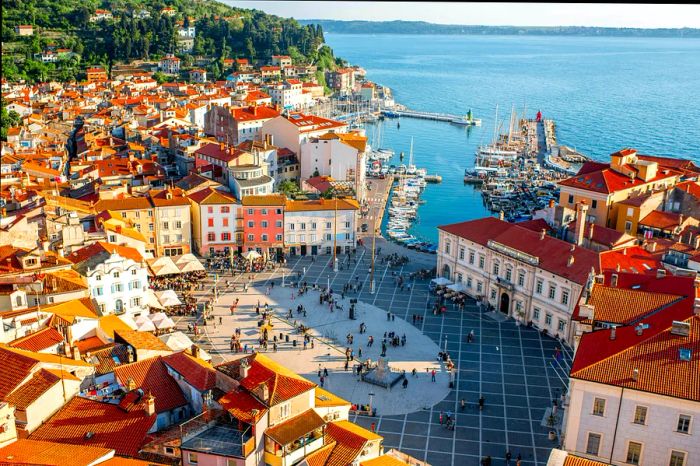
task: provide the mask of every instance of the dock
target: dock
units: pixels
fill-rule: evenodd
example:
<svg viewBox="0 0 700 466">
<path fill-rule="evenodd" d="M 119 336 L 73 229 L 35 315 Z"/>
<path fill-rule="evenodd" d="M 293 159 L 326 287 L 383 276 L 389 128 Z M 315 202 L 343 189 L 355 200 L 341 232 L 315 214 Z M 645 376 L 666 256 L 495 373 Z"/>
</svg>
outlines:
<svg viewBox="0 0 700 466">
<path fill-rule="evenodd" d="M 385 110 L 380 113 L 385 116 L 392 118 L 399 117 L 409 117 L 413 118 L 437 121 L 452 122 L 463 120 L 464 116 L 442 113 L 436 113 L 416 111 L 414 110 L 403 109 L 401 110 Z M 481 121 L 480 119 L 473 119 L 471 123 L 473 125 L 480 125 Z"/>
</svg>

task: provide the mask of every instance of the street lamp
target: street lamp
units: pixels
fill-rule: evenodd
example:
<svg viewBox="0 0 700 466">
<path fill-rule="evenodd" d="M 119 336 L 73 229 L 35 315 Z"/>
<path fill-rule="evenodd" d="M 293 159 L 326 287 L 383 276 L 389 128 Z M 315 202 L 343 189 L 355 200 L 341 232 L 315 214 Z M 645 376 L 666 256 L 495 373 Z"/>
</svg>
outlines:
<svg viewBox="0 0 700 466">
<path fill-rule="evenodd" d="M 369 410 L 370 414 L 373 412 L 372 407 L 373 402 L 373 398 L 375 394 L 372 392 L 370 392 L 369 395 Z"/>
<path fill-rule="evenodd" d="M 447 350 L 447 335 L 445 335 L 444 340 L 444 351 L 446 354 Z"/>
</svg>

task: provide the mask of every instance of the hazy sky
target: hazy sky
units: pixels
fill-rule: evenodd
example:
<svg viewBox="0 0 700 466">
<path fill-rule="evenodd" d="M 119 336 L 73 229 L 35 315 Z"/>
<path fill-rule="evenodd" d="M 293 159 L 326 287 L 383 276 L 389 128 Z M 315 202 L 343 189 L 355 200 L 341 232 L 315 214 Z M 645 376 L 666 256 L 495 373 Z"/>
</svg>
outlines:
<svg viewBox="0 0 700 466">
<path fill-rule="evenodd" d="M 247 1 L 221 0 L 225 3 L 245 8 L 253 8 L 281 16 L 300 19 L 379 20 L 419 20 L 442 24 L 535 26 L 570 26 L 629 27 L 651 28 L 664 27 L 689 27 L 700 28 L 700 5 L 607 4 L 483 3 L 374 2 L 272 1 Z"/>
</svg>

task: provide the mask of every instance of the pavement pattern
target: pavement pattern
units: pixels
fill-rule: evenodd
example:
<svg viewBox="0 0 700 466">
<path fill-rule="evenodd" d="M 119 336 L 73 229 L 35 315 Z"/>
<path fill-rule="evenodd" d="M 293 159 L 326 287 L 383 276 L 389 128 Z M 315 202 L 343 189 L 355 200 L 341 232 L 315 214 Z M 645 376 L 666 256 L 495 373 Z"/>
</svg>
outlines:
<svg viewBox="0 0 700 466">
<path fill-rule="evenodd" d="M 396 448 L 435 466 L 479 465 L 480 458 L 490 455 L 495 465 L 503 461 L 506 451 L 511 451 L 513 459 L 522 454 L 522 466 L 545 465 L 551 449 L 560 445 L 548 439 L 549 428 L 543 422 L 554 400 L 559 400 L 571 362 L 571 351 L 564 348 L 564 360 L 557 363 L 552 355 L 559 342 L 533 329 L 518 325 L 511 319 L 492 317 L 471 301 L 462 312 L 449 306 L 446 315 L 433 315 L 429 306 L 435 298 L 428 290 L 429 279 L 413 279 L 409 291 L 396 288 L 392 273 L 405 275 L 416 270 L 434 266 L 435 256 L 415 252 L 378 238 L 377 245 L 383 255 L 394 251 L 412 258 L 407 265 L 393 268 L 378 261 L 375 265 L 376 292 L 370 293 L 370 249 L 359 247 L 353 261 L 348 265 L 346 256 L 339 257 L 342 269 L 333 273 L 330 257 L 291 257 L 283 267 L 263 273 L 218 277 L 218 289 L 223 292 L 214 314 L 226 316 L 228 300 L 248 294 L 261 294 L 274 281 L 274 290 L 280 290 L 281 282 L 297 281 L 297 273 L 302 270 L 303 280 L 321 287 L 329 285 L 336 291 L 359 276 L 360 291 L 348 297 L 394 314 L 410 326 L 415 313 L 424 319 L 414 327 L 441 349 L 446 348 L 458 368 L 454 386 L 444 398 L 438 393 L 438 402 L 428 408 L 400 414 L 378 413 L 377 417 L 352 416 L 350 420 L 368 428 L 373 422 L 387 449 Z M 235 357 L 228 348 L 229 334 L 225 329 L 214 329 L 211 324 L 204 327 L 204 334 L 194 339 L 212 354 L 214 364 Z M 456 417 L 456 428 L 450 431 L 439 423 L 440 412 L 451 413 Z M 201 299 L 210 299 L 216 276 L 212 272 L 198 295 Z M 285 288 L 289 296 L 272 296 L 281 307 L 296 309 L 298 303 L 291 301 L 291 288 Z M 288 351 L 289 360 L 280 360 L 293 368 L 302 351 Z M 183 317 L 177 322 L 179 330 L 184 330 L 193 319 Z M 237 286 L 241 290 L 243 282 L 250 286 L 247 293 L 231 291 Z M 479 411 L 477 401 L 482 394 L 485 398 L 484 411 Z M 466 335 L 473 329 L 476 341 L 467 344 Z M 234 283 L 224 292 L 226 279 Z M 465 410 L 459 409 L 462 398 L 466 403 Z M 391 390 L 402 396 L 400 386 Z M 227 342 L 223 349 L 218 337 Z M 308 352 L 310 359 L 318 356 Z"/>
</svg>

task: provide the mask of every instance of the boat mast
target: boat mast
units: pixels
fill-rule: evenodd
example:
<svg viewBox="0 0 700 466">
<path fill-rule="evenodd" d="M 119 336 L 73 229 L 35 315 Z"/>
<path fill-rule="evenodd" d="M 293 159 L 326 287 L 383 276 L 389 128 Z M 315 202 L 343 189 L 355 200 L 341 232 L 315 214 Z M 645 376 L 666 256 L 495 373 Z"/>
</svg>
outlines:
<svg viewBox="0 0 700 466">
<path fill-rule="evenodd" d="M 497 142 L 498 138 L 498 103 L 496 106 L 496 110 L 494 124 L 494 132 L 493 139 L 492 143 L 494 144 Z"/>
<path fill-rule="evenodd" d="M 507 140 L 509 147 L 511 143 L 512 141 L 512 135 L 514 123 L 515 115 L 515 111 L 514 104 L 513 104 L 510 118 L 509 127 L 508 140 Z"/>
</svg>

